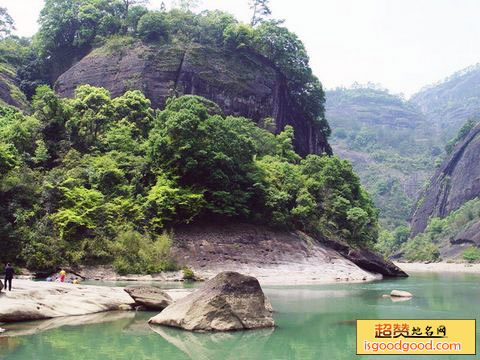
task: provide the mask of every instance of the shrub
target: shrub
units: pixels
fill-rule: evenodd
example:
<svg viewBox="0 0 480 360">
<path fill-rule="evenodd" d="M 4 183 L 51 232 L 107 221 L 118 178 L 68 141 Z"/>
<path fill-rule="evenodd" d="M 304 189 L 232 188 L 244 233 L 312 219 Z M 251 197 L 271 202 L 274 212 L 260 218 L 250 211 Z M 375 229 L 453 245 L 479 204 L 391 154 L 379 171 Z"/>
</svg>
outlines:
<svg viewBox="0 0 480 360">
<path fill-rule="evenodd" d="M 462 256 L 464 260 L 465 260 L 470 263 L 477 262 L 480 260 L 480 250 L 477 248 L 473 246 L 464 251 Z"/>
<path fill-rule="evenodd" d="M 116 271 L 122 274 L 129 273 L 152 273 L 175 270 L 176 266 L 170 256 L 171 238 L 171 234 L 165 232 L 161 235 L 153 239 L 141 234 L 130 227 L 119 232 L 112 246 L 112 250 L 115 258 L 113 264 Z"/>
<path fill-rule="evenodd" d="M 182 269 L 183 273 L 183 279 L 186 280 L 195 280 L 195 275 L 192 269 L 188 267 L 185 267 Z"/>
<path fill-rule="evenodd" d="M 421 234 L 412 240 L 406 243 L 404 248 L 405 252 L 405 258 L 410 262 L 437 262 L 440 258 L 440 254 L 437 246 L 431 242 L 428 236 Z"/>
</svg>

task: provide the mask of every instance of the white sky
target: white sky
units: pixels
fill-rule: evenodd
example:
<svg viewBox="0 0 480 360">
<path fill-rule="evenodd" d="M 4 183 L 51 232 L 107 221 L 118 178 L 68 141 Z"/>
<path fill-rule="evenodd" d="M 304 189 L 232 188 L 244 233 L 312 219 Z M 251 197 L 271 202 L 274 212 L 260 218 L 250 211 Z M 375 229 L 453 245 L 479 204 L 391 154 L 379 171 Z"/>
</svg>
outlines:
<svg viewBox="0 0 480 360">
<path fill-rule="evenodd" d="M 312 68 L 325 87 L 348 86 L 355 82 L 365 83 L 369 81 L 380 84 L 396 93 L 404 92 L 407 96 L 417 91 L 423 86 L 442 79 L 454 72 L 480 61 L 480 23 L 478 19 L 480 8 L 480 0 L 294 0 L 271 0 L 274 17 L 287 19 L 286 26 L 298 35 L 305 44 L 310 55 Z M 44 0 L 0 0 L 0 6 L 6 7 L 16 22 L 18 35 L 30 36 L 39 28 L 36 21 Z M 248 0 L 204 0 L 202 8 L 226 10 L 245 22 L 249 20 Z M 159 7 L 162 0 L 151 0 L 151 8 Z"/>
</svg>

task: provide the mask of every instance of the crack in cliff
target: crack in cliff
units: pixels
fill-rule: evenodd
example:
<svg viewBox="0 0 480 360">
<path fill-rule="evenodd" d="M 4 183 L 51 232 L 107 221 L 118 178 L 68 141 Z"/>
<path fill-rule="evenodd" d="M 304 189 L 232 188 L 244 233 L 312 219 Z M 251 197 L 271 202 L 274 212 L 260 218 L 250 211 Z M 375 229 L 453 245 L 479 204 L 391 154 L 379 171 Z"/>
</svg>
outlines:
<svg viewBox="0 0 480 360">
<path fill-rule="evenodd" d="M 186 57 L 187 49 L 185 49 L 180 60 L 180 62 L 176 72 L 174 86 L 173 90 L 176 96 L 177 94 L 178 96 L 177 89 L 178 83 L 180 79 L 180 78 L 183 68 L 185 57 Z"/>
</svg>

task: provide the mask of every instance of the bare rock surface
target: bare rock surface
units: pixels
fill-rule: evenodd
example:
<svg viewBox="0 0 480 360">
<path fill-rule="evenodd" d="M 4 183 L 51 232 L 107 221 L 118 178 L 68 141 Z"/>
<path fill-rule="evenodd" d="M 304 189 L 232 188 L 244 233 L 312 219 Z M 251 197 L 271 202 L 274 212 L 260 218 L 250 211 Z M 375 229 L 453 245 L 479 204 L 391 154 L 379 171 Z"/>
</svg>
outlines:
<svg viewBox="0 0 480 360">
<path fill-rule="evenodd" d="M 133 306 L 136 302 L 120 287 L 115 287 L 84 285 L 76 285 L 64 283 L 40 282 L 14 279 L 12 291 L 0 293 L 0 322 L 13 322 L 46 319 L 60 317 L 85 315 L 121 309 L 125 305 Z M 189 294 L 191 290 L 166 290 L 166 292 L 173 300 L 182 298 Z"/>
<path fill-rule="evenodd" d="M 179 265 L 191 267 L 196 275 L 208 279 L 223 271 L 235 271 L 255 277 L 262 285 L 275 284 L 302 284 L 369 281 L 381 279 L 383 274 L 387 276 L 408 276 L 403 271 L 393 264 L 370 252 L 354 250 L 346 244 L 324 240 L 317 240 L 301 232 L 292 232 L 276 230 L 263 226 L 240 223 L 224 223 L 219 226 L 214 224 L 190 225 L 179 227 L 175 230 L 175 239 L 172 254 Z"/>
<path fill-rule="evenodd" d="M 390 295 L 391 297 L 395 297 L 410 298 L 414 296 L 409 292 L 400 290 L 392 290 L 391 294 Z"/>
<path fill-rule="evenodd" d="M 174 327 L 192 331 L 225 331 L 274 327 L 271 309 L 267 308 L 265 296 L 257 279 L 234 272 L 223 272 L 206 282 L 202 288 L 166 308 L 159 314 L 149 320 L 150 324 Z"/>
<path fill-rule="evenodd" d="M 420 196 L 413 215 L 411 224 L 412 228 L 412 237 L 424 231 L 431 217 L 445 217 L 468 201 L 477 197 L 480 195 L 480 168 L 479 164 L 480 144 L 480 125 L 477 125 L 462 142 L 458 144 L 449 156 L 444 161 L 430 181 L 429 185 Z M 476 234 L 475 235 L 474 230 L 472 234 L 463 234 L 463 237 L 457 240 L 468 240 L 478 246 Z"/>
<path fill-rule="evenodd" d="M 124 290 L 132 297 L 136 304 L 140 305 L 149 310 L 163 310 L 168 306 L 173 303 L 173 299 L 164 291 L 158 288 L 153 286 L 138 285 L 128 286 Z"/>
</svg>

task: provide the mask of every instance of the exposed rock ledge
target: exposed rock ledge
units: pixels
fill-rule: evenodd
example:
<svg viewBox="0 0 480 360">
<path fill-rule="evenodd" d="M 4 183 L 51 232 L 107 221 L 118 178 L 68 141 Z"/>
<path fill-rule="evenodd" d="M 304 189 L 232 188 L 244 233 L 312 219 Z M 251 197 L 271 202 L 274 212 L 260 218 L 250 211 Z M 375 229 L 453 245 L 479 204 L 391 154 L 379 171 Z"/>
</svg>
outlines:
<svg viewBox="0 0 480 360">
<path fill-rule="evenodd" d="M 46 319 L 59 317 L 84 315 L 119 309 L 123 305 L 135 305 L 134 300 L 120 287 L 111 287 L 84 285 L 78 285 L 31 281 L 25 280 L 13 280 L 13 291 L 0 293 L 0 322 L 13 322 Z M 190 293 L 190 291 L 180 290 L 168 290 L 167 293 L 175 300 L 181 298 Z"/>
<path fill-rule="evenodd" d="M 303 233 L 277 230 L 265 226 L 237 223 L 223 223 L 222 226 L 212 225 L 191 225 L 180 227 L 175 230 L 175 244 L 173 254 L 177 263 L 191 267 L 195 273 L 203 278 L 208 279 L 223 271 L 235 271 L 257 278 L 261 285 L 274 284 L 292 285 L 296 284 L 327 283 L 343 281 L 368 281 L 381 279 L 382 275 L 388 277 L 403 277 L 408 275 L 392 263 L 367 250 L 353 249 L 346 244 L 323 239 L 319 240 L 310 237 Z"/>
</svg>

